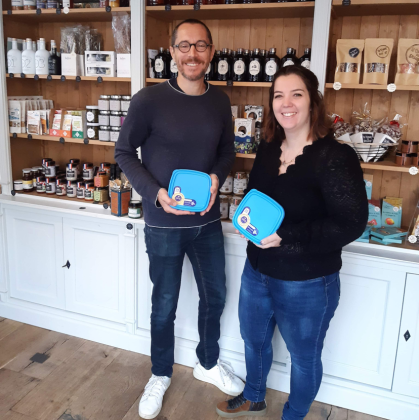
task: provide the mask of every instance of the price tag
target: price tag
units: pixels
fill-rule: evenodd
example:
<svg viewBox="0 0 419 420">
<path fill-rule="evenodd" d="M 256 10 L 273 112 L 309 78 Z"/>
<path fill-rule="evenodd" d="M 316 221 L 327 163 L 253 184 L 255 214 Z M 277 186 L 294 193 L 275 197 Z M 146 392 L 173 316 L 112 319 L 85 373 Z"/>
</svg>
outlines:
<svg viewBox="0 0 419 420">
<path fill-rule="evenodd" d="M 68 14 L 70 11 L 69 7 L 65 7 L 63 10 L 64 14 Z"/>
<path fill-rule="evenodd" d="M 396 84 L 392 83 L 390 84 L 388 84 L 387 88 L 388 92 L 392 93 L 396 91 L 396 88 L 397 90 Z"/>
<path fill-rule="evenodd" d="M 76 76 L 76 80 L 75 78 L 76 82 L 80 82 L 81 81 L 81 77 L 80 76 Z"/>
<path fill-rule="evenodd" d="M 103 82 L 103 78 L 99 76 L 97 79 L 98 84 L 99 83 L 102 83 Z"/>
<path fill-rule="evenodd" d="M 34 78 L 34 80 L 39 80 L 39 75 L 35 75 Z"/>
<path fill-rule="evenodd" d="M 337 90 L 335 91 L 341 90 L 342 86 L 343 85 L 339 82 L 335 82 L 333 85 L 334 90 Z"/>
<path fill-rule="evenodd" d="M 59 141 L 62 145 L 63 144 L 65 143 L 65 139 L 62 137 L 61 136 Z"/>
<path fill-rule="evenodd" d="M 52 80 L 52 76 L 50 75 L 48 75 L 47 78 L 48 81 L 51 81 Z"/>
<path fill-rule="evenodd" d="M 165 7 L 165 11 L 171 11 L 171 4 L 166 4 Z"/>
<path fill-rule="evenodd" d="M 89 139 L 87 138 L 84 139 L 84 144 L 89 144 Z"/>
<path fill-rule="evenodd" d="M 413 244 L 415 244 L 417 241 L 417 237 L 415 235 L 411 235 L 408 237 L 408 241 Z"/>
<path fill-rule="evenodd" d="M 21 73 L 20 77 L 23 78 L 25 78 L 25 74 L 23 73 Z"/>
<path fill-rule="evenodd" d="M 66 77 L 65 76 L 61 76 L 61 79 L 60 79 L 62 82 L 66 81 Z"/>
<path fill-rule="evenodd" d="M 409 168 L 409 174 L 413 175 L 417 175 L 419 171 L 419 169 L 417 167 L 413 166 Z"/>
<path fill-rule="evenodd" d="M 56 14 L 61 14 L 61 9 L 59 8 L 56 9 Z"/>
<path fill-rule="evenodd" d="M 42 11 L 39 7 L 36 11 L 36 14 L 39 15 L 43 12 Z"/>
<path fill-rule="evenodd" d="M 195 11 L 200 10 L 200 4 L 194 4 L 194 10 L 197 10 Z"/>
<path fill-rule="evenodd" d="M 27 138 L 31 140 L 32 139 L 32 135 L 30 134 L 28 134 Z"/>
</svg>

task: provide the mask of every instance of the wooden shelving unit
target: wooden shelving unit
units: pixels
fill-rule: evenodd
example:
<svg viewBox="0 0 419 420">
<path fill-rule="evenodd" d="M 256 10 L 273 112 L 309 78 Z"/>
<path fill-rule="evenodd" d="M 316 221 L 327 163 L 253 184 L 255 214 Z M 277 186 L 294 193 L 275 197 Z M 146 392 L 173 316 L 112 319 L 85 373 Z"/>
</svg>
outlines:
<svg viewBox="0 0 419 420">
<path fill-rule="evenodd" d="M 125 82 L 130 83 L 132 78 L 112 77 L 103 77 L 101 82 L 98 81 L 98 77 L 92 76 L 79 76 L 81 80 L 79 81 L 99 82 L 97 83 L 110 82 Z M 12 78 L 29 79 L 35 79 L 35 75 L 26 75 L 22 78 L 21 74 L 14 74 Z M 69 80 L 70 81 L 76 81 L 78 77 L 74 76 L 65 76 L 65 81 Z M 58 75 L 52 75 L 49 77 L 53 80 L 57 80 L 61 81 L 62 76 Z M 48 80 L 49 79 L 47 75 L 37 75 L 38 80 Z M 10 74 L 6 74 L 6 78 L 11 78 Z"/>
<path fill-rule="evenodd" d="M 40 140 L 45 141 L 60 142 L 61 137 L 58 137 L 46 135 L 32 135 L 32 138 L 29 140 Z M 92 145 L 108 147 L 115 147 L 115 142 L 107 142 L 95 140 L 89 140 L 88 145 Z M 67 138 L 63 138 L 65 143 L 84 144 L 84 139 L 69 138 L 65 137 Z M 10 136 L 13 142 L 13 138 L 20 138 L 28 139 L 28 134 L 16 134 L 16 137 L 11 134 Z"/>
<path fill-rule="evenodd" d="M 419 6 L 417 0 L 351 0 L 351 4 L 348 6 L 342 6 L 342 0 L 333 0 L 332 7 L 333 5 L 333 11 L 336 17 L 349 16 L 367 16 L 390 15 L 411 15 L 418 14 L 418 8 Z"/>
<path fill-rule="evenodd" d="M 368 90 L 380 90 L 387 91 L 387 85 L 380 85 L 348 84 L 342 84 L 342 85 L 341 89 L 345 89 Z M 419 91 L 419 86 L 409 86 L 397 85 L 396 93 L 398 91 Z M 326 83 L 325 87 L 327 88 L 325 89 L 334 89 L 333 87 L 334 83 Z M 419 5 L 418 3 L 418 7 L 419 9 Z"/>
<path fill-rule="evenodd" d="M 270 87 L 272 83 L 268 82 L 233 82 L 232 86 L 241 87 L 267 88 L 271 88 Z M 168 79 L 147 78 L 146 81 L 148 83 L 163 83 L 167 81 Z M 227 82 L 225 81 L 209 81 L 210 84 L 220 86 L 228 86 Z"/>
</svg>

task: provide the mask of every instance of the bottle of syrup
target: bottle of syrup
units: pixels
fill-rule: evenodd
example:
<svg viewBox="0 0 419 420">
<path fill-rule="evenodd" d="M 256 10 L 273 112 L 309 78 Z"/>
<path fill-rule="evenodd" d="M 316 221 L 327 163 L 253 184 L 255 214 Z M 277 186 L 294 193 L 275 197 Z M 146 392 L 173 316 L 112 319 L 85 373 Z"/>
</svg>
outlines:
<svg viewBox="0 0 419 420">
<path fill-rule="evenodd" d="M 254 48 L 253 54 L 250 59 L 249 68 L 249 81 L 254 82 L 261 82 L 263 73 L 262 72 L 262 59 L 260 55 L 260 51 L 257 47 L 255 50 Z"/>
<path fill-rule="evenodd" d="M 287 47 L 287 52 L 285 56 L 281 59 L 281 67 L 289 66 L 290 65 L 294 65 L 298 63 L 298 60 L 295 54 L 295 50 L 294 49 L 289 47 L 288 49 Z"/>
<path fill-rule="evenodd" d="M 155 78 L 163 79 L 167 79 L 168 77 L 168 63 L 167 56 L 165 50 L 161 47 L 158 54 L 155 58 L 154 63 L 154 68 Z"/>
<path fill-rule="evenodd" d="M 279 59 L 276 54 L 276 48 L 271 48 L 266 58 L 265 57 L 264 76 L 264 81 L 267 82 L 272 82 L 274 78 L 275 73 L 278 71 L 279 67 Z"/>
<path fill-rule="evenodd" d="M 310 69 L 311 59 L 311 48 L 307 48 L 304 50 L 304 54 L 299 60 L 300 65 L 308 69 Z"/>
</svg>

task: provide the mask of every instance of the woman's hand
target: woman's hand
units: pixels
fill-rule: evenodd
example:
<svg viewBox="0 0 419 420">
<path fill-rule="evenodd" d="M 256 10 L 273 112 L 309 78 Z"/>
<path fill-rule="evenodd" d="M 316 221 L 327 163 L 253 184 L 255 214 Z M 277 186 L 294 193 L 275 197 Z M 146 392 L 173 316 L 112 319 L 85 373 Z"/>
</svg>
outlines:
<svg viewBox="0 0 419 420">
<path fill-rule="evenodd" d="M 236 233 L 241 235 L 239 236 L 244 239 L 246 239 L 246 241 L 249 241 L 249 239 L 245 238 L 245 236 L 241 234 L 240 233 L 236 228 Z"/>
<path fill-rule="evenodd" d="M 258 247 L 262 249 L 266 249 L 274 247 L 279 247 L 282 240 L 276 232 L 275 233 L 267 237 L 262 240 L 260 245 L 254 244 Z"/>
</svg>

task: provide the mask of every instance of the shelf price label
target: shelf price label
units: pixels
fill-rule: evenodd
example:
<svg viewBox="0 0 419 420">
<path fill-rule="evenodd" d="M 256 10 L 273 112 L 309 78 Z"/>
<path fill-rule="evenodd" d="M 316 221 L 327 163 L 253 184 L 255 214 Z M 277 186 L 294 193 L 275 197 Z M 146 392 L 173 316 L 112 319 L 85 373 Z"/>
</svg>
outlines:
<svg viewBox="0 0 419 420">
<path fill-rule="evenodd" d="M 409 174 L 413 175 L 417 175 L 419 173 L 419 169 L 417 167 L 413 166 L 409 168 Z"/>
<path fill-rule="evenodd" d="M 59 8 L 56 9 L 56 14 L 61 14 L 61 9 Z"/>
<path fill-rule="evenodd" d="M 343 85 L 339 82 L 335 82 L 333 85 L 333 89 L 337 91 L 341 90 L 342 86 Z"/>
<path fill-rule="evenodd" d="M 171 11 L 171 4 L 166 4 L 165 7 L 165 11 Z"/>
<path fill-rule="evenodd" d="M 408 241 L 413 244 L 415 244 L 417 241 L 417 237 L 415 235 L 411 235 L 408 237 Z"/>
<path fill-rule="evenodd" d="M 396 91 L 396 88 L 397 90 L 396 84 L 392 83 L 390 84 L 388 84 L 387 88 L 388 92 L 392 93 Z"/>
<path fill-rule="evenodd" d="M 59 141 L 62 145 L 63 144 L 65 143 L 65 140 L 62 136 Z"/>
<path fill-rule="evenodd" d="M 87 138 L 84 139 L 84 144 L 89 144 L 89 139 Z"/>
</svg>

